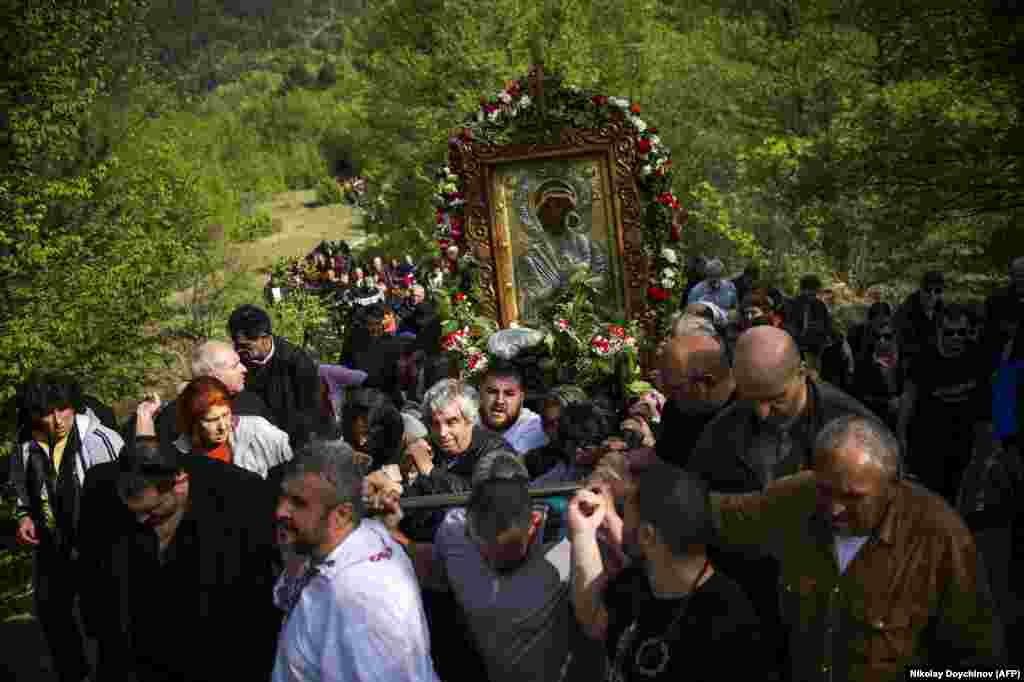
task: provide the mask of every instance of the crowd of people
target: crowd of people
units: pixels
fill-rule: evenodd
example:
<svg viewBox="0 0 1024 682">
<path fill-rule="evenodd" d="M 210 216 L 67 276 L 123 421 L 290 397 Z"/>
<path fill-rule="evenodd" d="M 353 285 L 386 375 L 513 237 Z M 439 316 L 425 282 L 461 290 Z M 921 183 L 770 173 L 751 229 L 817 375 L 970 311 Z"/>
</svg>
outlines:
<svg viewBox="0 0 1024 682">
<path fill-rule="evenodd" d="M 796 298 L 762 285 L 756 267 L 728 282 L 718 261 L 691 264 L 692 282 L 651 369 L 653 389 L 620 406 L 566 384 L 533 391 L 515 357 L 495 357 L 476 381 L 466 381 L 441 348 L 441 323 L 430 282 L 410 264 L 372 262 L 370 275 L 352 266 L 351 253 L 340 249 L 312 262 L 322 281 L 351 291 L 352 323 L 338 364 L 318 364 L 304 349 L 275 334 L 265 309 L 243 304 L 228 319 L 229 342 L 207 341 L 194 350 L 191 379 L 170 402 L 147 394 L 124 425 L 85 394 L 74 376 L 38 373 L 26 378 L 17 395 L 19 448 L 11 458 L 20 544 L 33 546 L 35 607 L 60 679 L 167 681 L 258 680 L 658 680 L 662 679 L 897 680 L 909 669 L 979 670 L 1012 664 L 1020 628 L 1013 595 L 1020 589 L 1020 495 L 991 496 L 988 478 L 971 474 L 975 461 L 996 462 L 1008 481 L 1018 468 L 1024 345 L 1024 257 L 1013 260 L 1008 285 L 991 295 L 982 310 L 947 302 L 944 274 L 930 271 L 904 303 L 874 302 L 863 321 L 841 334 L 813 276 L 804 277 Z M 1016 533 L 1003 555 L 985 554 L 977 538 L 992 527 Z M 1010 562 L 1009 584 L 992 581 L 993 563 Z M 94 662 L 85 654 L 86 637 L 98 643 Z M 552 486 L 575 487 L 568 497 Z"/>
</svg>

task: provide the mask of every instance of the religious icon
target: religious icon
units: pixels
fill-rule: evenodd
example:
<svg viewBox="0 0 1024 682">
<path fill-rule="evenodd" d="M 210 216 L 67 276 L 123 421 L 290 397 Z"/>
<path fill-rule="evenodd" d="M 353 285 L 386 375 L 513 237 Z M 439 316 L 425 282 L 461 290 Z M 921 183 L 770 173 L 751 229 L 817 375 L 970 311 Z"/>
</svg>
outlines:
<svg viewBox="0 0 1024 682">
<path fill-rule="evenodd" d="M 617 254 L 612 208 L 605 201 L 603 165 L 599 158 L 574 158 L 570 159 L 542 159 L 502 164 L 496 167 L 493 179 L 495 221 L 501 231 L 497 236 L 497 257 L 512 274 L 518 319 L 528 324 L 539 319 L 576 272 L 585 271 L 602 294 L 600 303 L 610 314 L 622 309 L 622 299 L 616 265 L 610 254 Z"/>
</svg>

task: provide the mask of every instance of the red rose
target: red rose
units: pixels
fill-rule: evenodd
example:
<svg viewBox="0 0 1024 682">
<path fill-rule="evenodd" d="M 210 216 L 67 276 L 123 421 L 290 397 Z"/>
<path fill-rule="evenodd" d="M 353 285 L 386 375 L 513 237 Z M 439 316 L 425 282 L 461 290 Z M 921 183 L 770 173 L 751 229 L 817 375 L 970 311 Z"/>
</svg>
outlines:
<svg viewBox="0 0 1024 682">
<path fill-rule="evenodd" d="M 636 103 L 633 103 L 630 107 L 630 111 L 634 114 L 638 115 L 641 111 L 640 105 Z"/>
<path fill-rule="evenodd" d="M 594 95 L 591 99 L 594 104 L 600 106 L 605 106 L 608 102 L 608 97 L 603 95 Z"/>
<path fill-rule="evenodd" d="M 648 127 L 647 131 L 649 135 L 653 135 L 657 134 L 658 130 L 656 127 Z"/>
<path fill-rule="evenodd" d="M 649 298 L 659 302 L 668 300 L 671 296 L 670 292 L 659 287 L 650 286 L 647 291 Z"/>
<path fill-rule="evenodd" d="M 466 296 L 465 294 L 461 292 L 457 292 L 454 297 L 455 301 L 460 303 L 466 300 Z"/>
<path fill-rule="evenodd" d="M 674 220 L 671 226 L 670 235 L 670 242 L 679 242 L 681 239 L 681 226 L 678 220 Z"/>
<path fill-rule="evenodd" d="M 445 211 L 441 208 L 437 208 L 436 213 L 436 220 L 437 224 L 444 224 Z"/>
<path fill-rule="evenodd" d="M 621 338 L 625 338 L 625 331 L 623 327 L 615 325 L 610 325 L 608 329 L 610 334 L 617 337 Z"/>
<path fill-rule="evenodd" d="M 641 154 L 646 154 L 650 152 L 652 148 L 652 145 L 649 139 L 645 138 L 641 138 L 638 142 L 638 148 Z"/>
</svg>

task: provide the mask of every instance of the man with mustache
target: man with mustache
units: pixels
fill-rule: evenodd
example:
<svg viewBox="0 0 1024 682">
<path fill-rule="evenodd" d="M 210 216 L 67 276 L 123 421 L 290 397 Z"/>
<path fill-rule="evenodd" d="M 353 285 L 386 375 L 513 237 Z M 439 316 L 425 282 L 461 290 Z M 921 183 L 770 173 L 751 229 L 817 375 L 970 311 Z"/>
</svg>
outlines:
<svg viewBox="0 0 1024 682">
<path fill-rule="evenodd" d="M 718 538 L 715 545 L 749 548 L 776 558 L 781 563 L 780 602 L 789 633 L 793 680 L 837 680 L 892 681 L 905 679 L 907 669 L 918 666 L 938 670 L 989 669 L 1003 663 L 1005 646 L 987 578 L 974 538 L 959 516 L 935 494 L 903 478 L 899 442 L 879 420 L 849 414 L 828 423 L 816 436 L 812 469 L 774 482 L 765 491 L 746 494 L 710 494 L 707 499 Z"/>
<path fill-rule="evenodd" d="M 825 424 L 835 418 L 849 414 L 872 416 L 867 408 L 835 387 L 812 378 L 804 367 L 796 341 L 786 331 L 769 326 L 757 326 L 742 334 L 736 344 L 733 373 L 736 385 L 736 400 L 709 423 L 698 440 L 686 468 L 703 479 L 711 489 L 724 492 L 753 492 L 763 490 L 776 478 L 792 474 L 812 465 L 814 440 Z M 771 558 L 753 560 L 744 553 L 715 550 L 711 556 L 716 565 L 740 583 L 753 601 L 767 633 L 776 635 L 774 643 L 783 659 L 785 646 L 779 615 L 776 588 L 779 564 Z M 781 675 L 783 670 L 777 669 L 768 677 Z"/>
<path fill-rule="evenodd" d="M 519 454 L 524 454 L 536 448 L 543 447 L 548 441 L 540 415 L 523 406 L 525 396 L 522 373 L 516 366 L 508 362 L 499 361 L 492 364 L 485 372 L 481 385 L 481 399 L 480 403 L 482 424 L 491 432 L 502 436 L 509 445 Z"/>
<path fill-rule="evenodd" d="M 351 448 L 345 443 L 314 441 L 287 472 L 276 512 L 277 523 L 286 533 L 294 553 L 303 559 L 298 571 L 288 570 L 275 587 L 275 601 L 286 613 L 278 644 L 272 682 L 304 682 L 351 679 L 403 682 L 438 682 L 431 658 L 430 638 L 415 572 L 407 554 L 379 520 L 364 518 L 363 479 Z"/>
</svg>

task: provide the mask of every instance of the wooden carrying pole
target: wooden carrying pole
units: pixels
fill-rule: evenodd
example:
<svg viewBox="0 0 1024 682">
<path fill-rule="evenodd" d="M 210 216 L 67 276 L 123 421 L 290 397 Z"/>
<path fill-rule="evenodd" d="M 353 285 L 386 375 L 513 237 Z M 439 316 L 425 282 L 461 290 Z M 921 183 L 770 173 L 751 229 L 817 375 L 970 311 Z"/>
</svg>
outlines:
<svg viewBox="0 0 1024 682">
<path fill-rule="evenodd" d="M 448 507 L 463 506 L 467 504 L 470 498 L 470 493 L 463 493 L 428 495 L 401 499 L 400 503 L 403 511 L 419 509 L 432 509 Z M 529 491 L 531 498 L 570 496 L 576 493 L 582 486 L 578 484 L 565 484 L 559 485 L 531 488 Z"/>
</svg>

